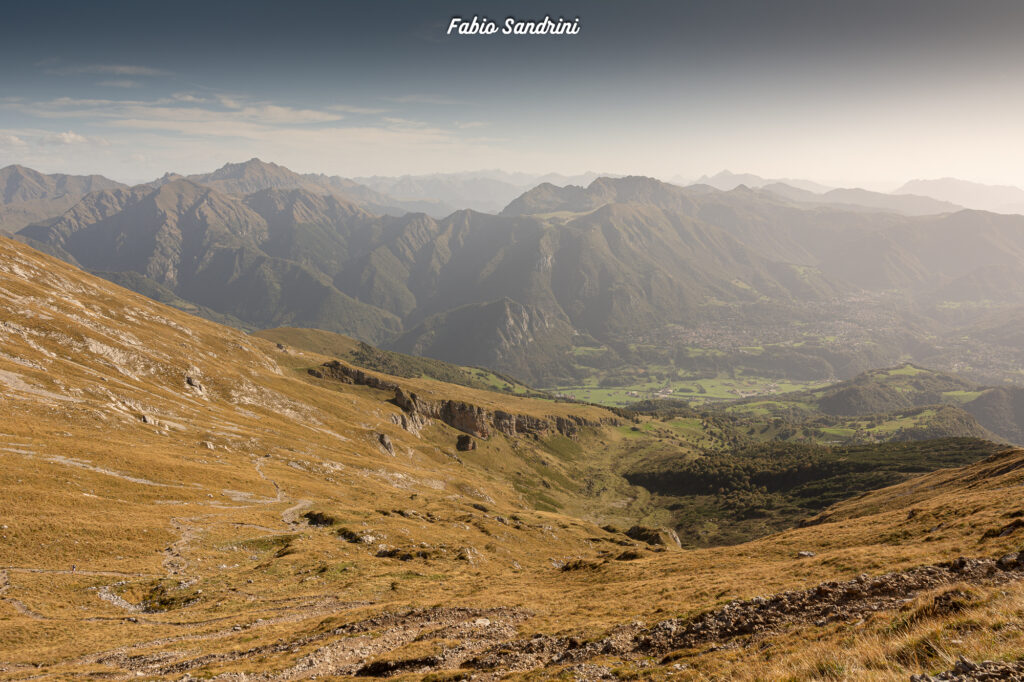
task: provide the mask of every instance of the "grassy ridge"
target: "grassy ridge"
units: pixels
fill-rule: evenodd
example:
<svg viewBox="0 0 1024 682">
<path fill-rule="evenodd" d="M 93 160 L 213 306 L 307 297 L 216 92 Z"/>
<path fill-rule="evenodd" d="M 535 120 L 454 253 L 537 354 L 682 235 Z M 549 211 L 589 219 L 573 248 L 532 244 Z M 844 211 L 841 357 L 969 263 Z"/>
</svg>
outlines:
<svg viewBox="0 0 1024 682">
<path fill-rule="evenodd" d="M 283 327 L 256 331 L 254 335 L 275 342 L 327 356 L 341 359 L 357 366 L 404 378 L 424 377 L 456 385 L 480 389 L 499 391 L 520 395 L 532 395 L 540 397 L 546 395 L 499 373 L 481 368 L 465 367 L 429 358 L 409 355 L 381 349 L 344 335 L 313 329 Z"/>
</svg>

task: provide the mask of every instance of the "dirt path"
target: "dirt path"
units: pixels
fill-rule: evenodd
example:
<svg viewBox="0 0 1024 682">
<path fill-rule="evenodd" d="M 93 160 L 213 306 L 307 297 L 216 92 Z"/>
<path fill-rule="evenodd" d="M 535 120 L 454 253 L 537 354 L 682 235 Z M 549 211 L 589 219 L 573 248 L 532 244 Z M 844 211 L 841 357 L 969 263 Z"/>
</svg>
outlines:
<svg viewBox="0 0 1024 682">
<path fill-rule="evenodd" d="M 293 527 L 301 525 L 298 519 L 298 513 L 312 504 L 311 500 L 299 499 L 296 504 L 282 512 L 281 517 L 282 522 Z"/>
<path fill-rule="evenodd" d="M 185 576 L 189 566 L 189 562 L 185 554 L 189 544 L 198 537 L 199 534 L 192 525 L 210 517 L 202 516 L 187 518 L 178 517 L 171 519 L 171 524 L 175 531 L 179 535 L 179 539 L 173 543 L 164 550 L 165 557 L 162 561 L 162 565 L 167 573 L 166 577 L 172 578 Z M 193 584 L 196 579 L 192 579 Z"/>
<path fill-rule="evenodd" d="M 9 572 L 18 572 L 40 574 L 69 575 L 99 576 L 104 577 L 129 577 L 156 578 L 163 577 L 158 574 L 153 574 L 113 571 L 107 571 L 59 569 L 45 569 L 22 567 L 3 567 L 0 571 Z"/>
</svg>

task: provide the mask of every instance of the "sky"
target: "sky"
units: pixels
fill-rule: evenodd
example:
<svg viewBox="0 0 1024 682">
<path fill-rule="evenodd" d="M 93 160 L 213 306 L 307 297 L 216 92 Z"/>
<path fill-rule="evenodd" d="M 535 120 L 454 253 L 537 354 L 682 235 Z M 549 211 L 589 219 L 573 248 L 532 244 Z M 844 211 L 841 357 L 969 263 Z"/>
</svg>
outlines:
<svg viewBox="0 0 1024 682">
<path fill-rule="evenodd" d="M 344 1 L 340 0 L 168 2 L 6 2 L 0 24 L 0 167 L 16 162 L 47 172 L 98 173 L 126 182 L 148 181 L 169 171 L 189 174 L 256 157 L 297 170 L 350 176 L 416 174 L 497 168 L 532 173 L 592 171 L 690 180 L 725 169 L 771 177 L 807 178 L 831 185 L 892 189 L 908 179 L 952 176 L 987 183 L 1024 185 L 1024 3 L 998 0 L 748 0 L 589 2 Z M 580 19 L 575 36 L 445 35 L 452 17 L 504 20 Z"/>
</svg>

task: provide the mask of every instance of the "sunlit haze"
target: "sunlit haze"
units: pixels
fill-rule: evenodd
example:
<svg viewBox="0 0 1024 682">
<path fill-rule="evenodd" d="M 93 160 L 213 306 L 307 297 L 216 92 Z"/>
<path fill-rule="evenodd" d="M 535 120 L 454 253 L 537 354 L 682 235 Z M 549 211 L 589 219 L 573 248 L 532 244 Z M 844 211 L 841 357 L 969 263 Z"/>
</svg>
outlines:
<svg viewBox="0 0 1024 682">
<path fill-rule="evenodd" d="M 1024 146 L 1022 72 L 1024 61 L 1024 6 L 1016 2 L 807 2 L 491 3 L 483 14 L 478 3 L 251 2 L 242 10 L 226 3 L 182 2 L 165 5 L 122 2 L 8 4 L 0 30 L 0 165 L 19 163 L 49 172 L 101 173 L 126 182 L 149 180 L 168 171 L 191 173 L 256 156 L 302 171 L 354 176 L 465 171 L 486 168 L 531 172 L 644 174 L 679 181 L 726 170 L 890 190 L 910 179 L 952 176 L 986 183 L 1024 184 L 1019 152 Z M 446 36 L 452 16 L 493 18 L 580 19 L 580 34 L 573 36 Z"/>
</svg>

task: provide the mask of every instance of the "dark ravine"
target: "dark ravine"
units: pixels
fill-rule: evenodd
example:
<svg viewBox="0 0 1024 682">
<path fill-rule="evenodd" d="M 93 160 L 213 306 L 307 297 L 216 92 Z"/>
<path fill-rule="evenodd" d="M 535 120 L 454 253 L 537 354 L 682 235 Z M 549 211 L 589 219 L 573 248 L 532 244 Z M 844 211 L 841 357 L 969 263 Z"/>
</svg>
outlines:
<svg viewBox="0 0 1024 682">
<path fill-rule="evenodd" d="M 606 424 L 619 424 L 618 418 L 596 421 L 573 415 L 567 417 L 550 415 L 544 418 L 506 412 L 501 410 L 491 411 L 466 402 L 451 400 L 429 400 L 407 391 L 397 384 L 334 360 L 308 370 L 309 374 L 318 378 L 327 378 L 349 384 L 362 385 L 385 391 L 394 391 L 393 402 L 408 415 L 408 423 L 415 425 L 417 430 L 422 427 L 425 419 L 435 419 L 472 436 L 486 439 L 496 432 L 511 438 L 520 436 L 543 437 L 556 433 L 572 439 L 578 438 L 581 429 Z"/>
</svg>

